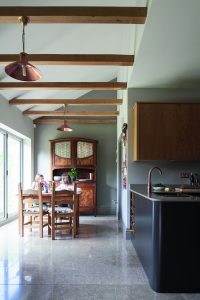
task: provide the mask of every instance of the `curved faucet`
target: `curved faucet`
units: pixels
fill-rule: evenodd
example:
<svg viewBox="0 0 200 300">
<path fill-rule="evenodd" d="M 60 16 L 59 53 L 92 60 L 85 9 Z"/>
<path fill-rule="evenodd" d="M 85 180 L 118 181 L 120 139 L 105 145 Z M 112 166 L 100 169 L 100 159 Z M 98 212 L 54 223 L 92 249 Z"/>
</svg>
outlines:
<svg viewBox="0 0 200 300">
<path fill-rule="evenodd" d="M 155 166 L 156 167 L 152 167 L 149 171 L 148 176 L 148 184 L 147 189 L 148 195 L 149 197 L 152 191 L 151 182 L 151 175 L 153 170 L 156 169 L 159 171 L 160 175 L 162 175 L 162 171 L 159 167 Z"/>
</svg>

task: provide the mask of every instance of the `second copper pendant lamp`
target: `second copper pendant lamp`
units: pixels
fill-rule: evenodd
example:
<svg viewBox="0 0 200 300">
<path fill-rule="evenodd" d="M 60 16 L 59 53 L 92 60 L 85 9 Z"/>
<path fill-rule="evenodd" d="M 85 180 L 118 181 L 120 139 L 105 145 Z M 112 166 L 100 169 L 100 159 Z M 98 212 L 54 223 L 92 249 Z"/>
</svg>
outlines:
<svg viewBox="0 0 200 300">
<path fill-rule="evenodd" d="M 67 121 L 65 118 L 67 105 L 65 103 L 64 108 L 64 116 L 63 125 L 61 125 L 61 126 L 57 128 L 57 130 L 67 132 L 71 132 L 74 130 L 72 128 L 68 126 Z"/>
<path fill-rule="evenodd" d="M 28 23 L 29 22 L 29 18 L 24 16 L 19 18 L 20 24 L 21 22 L 23 26 L 22 35 L 22 40 L 23 50 L 19 55 L 19 60 L 15 62 L 11 63 L 5 67 L 5 72 L 11 77 L 18 80 L 23 81 L 35 81 L 40 80 L 42 76 L 40 70 L 28 62 L 28 55 L 25 51 L 25 27 Z"/>
</svg>

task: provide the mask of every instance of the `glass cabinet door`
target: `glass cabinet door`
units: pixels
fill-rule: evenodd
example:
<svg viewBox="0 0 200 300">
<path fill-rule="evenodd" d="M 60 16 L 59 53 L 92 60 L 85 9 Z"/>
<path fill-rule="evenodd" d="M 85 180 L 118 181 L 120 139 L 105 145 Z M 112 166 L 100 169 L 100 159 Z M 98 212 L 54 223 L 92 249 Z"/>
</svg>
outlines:
<svg viewBox="0 0 200 300">
<path fill-rule="evenodd" d="M 69 141 L 65 141 L 67 142 L 59 142 L 55 143 L 54 160 L 55 167 L 56 166 L 71 166 L 72 162 L 72 155 L 71 142 Z"/>
<path fill-rule="evenodd" d="M 80 141 L 78 142 L 77 143 L 77 158 L 85 158 L 89 157 L 93 155 L 93 143 L 86 142 L 82 142 Z"/>
<path fill-rule="evenodd" d="M 94 164 L 94 147 L 93 143 L 81 141 L 78 141 L 77 144 L 77 165 L 80 166 L 90 166 Z"/>
</svg>

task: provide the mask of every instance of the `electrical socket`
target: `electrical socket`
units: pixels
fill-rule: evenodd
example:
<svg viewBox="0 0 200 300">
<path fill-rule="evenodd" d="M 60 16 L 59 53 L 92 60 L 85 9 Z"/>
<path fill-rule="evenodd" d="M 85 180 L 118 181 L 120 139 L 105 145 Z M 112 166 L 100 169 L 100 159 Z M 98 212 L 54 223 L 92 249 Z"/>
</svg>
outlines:
<svg viewBox="0 0 200 300">
<path fill-rule="evenodd" d="M 190 173 L 185 171 L 181 171 L 180 174 L 180 178 L 189 178 Z"/>
</svg>

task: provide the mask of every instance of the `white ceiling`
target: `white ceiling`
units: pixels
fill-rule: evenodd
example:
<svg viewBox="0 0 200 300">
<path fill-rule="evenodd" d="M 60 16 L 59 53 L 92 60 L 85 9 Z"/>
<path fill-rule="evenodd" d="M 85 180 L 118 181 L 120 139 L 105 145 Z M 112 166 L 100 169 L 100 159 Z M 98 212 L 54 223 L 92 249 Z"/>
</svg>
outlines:
<svg viewBox="0 0 200 300">
<path fill-rule="evenodd" d="M 106 67 L 86 66 L 39 66 L 43 75 L 42 81 L 109 81 L 119 77 L 128 80 L 128 71 L 130 75 L 128 83 L 129 87 L 159 87 L 170 87 L 199 87 L 200 79 L 200 0 L 135 0 L 98 0 L 78 1 L 57 0 L 56 5 L 66 6 L 70 5 L 77 6 L 148 6 L 148 17 L 145 25 L 94 24 L 29 24 L 26 29 L 26 52 L 31 53 L 58 53 L 125 54 L 136 54 L 134 67 L 116 67 L 110 66 Z M 0 53 L 19 53 L 21 49 L 21 26 L 17 24 L 0 24 Z M 15 97 L 24 98 L 78 98 L 89 91 L 1 91 L 1 95 L 9 100 Z M 12 0 L 0 0 L 0 6 L 17 6 L 22 5 L 26 6 L 55 5 L 55 1 L 51 0 L 20 1 Z M 14 81 L 5 74 L 4 67 L 0 65 L 0 81 Z M 28 107 L 18 106 L 22 111 Z M 55 105 L 46 109 L 56 109 Z"/>
<path fill-rule="evenodd" d="M 200 0 L 153 0 L 145 26 L 144 32 L 133 70 L 131 78 L 129 82 L 129 87 L 146 88 L 199 88 L 200 84 Z"/>
<path fill-rule="evenodd" d="M 26 28 L 26 52 L 31 53 L 88 54 L 134 54 L 134 46 L 130 43 L 132 30 L 136 26 L 143 26 L 145 25 L 107 24 L 29 24 Z M 120 70 L 126 74 L 128 67 L 107 66 L 37 66 L 42 72 L 42 77 L 41 81 L 71 81 L 69 82 L 78 81 L 78 82 L 85 81 L 110 81 L 117 77 Z M 0 24 L 0 54 L 17 53 L 22 52 L 21 37 L 21 24 Z M 1 91 L 2 96 L 9 100 L 16 97 L 21 98 L 69 98 L 75 99 L 89 92 L 87 91 L 7 91 Z M 147 0 L 100 0 L 96 1 L 92 0 L 88 1 L 62 0 L 56 0 L 56 6 L 142 6 L 146 6 Z M 21 1 L 10 0 L 9 2 L 5 0 L 0 0 L 0 6 L 47 6 L 55 5 L 55 1 L 51 0 Z M 0 81 L 11 82 L 15 80 L 7 76 L 4 70 L 4 66 L 0 66 Z M 55 106 L 47 106 L 46 109 L 51 110 L 59 108 Z M 33 108 L 39 110 L 43 108 L 38 106 Z M 19 106 L 19 109 L 24 110 L 24 106 Z"/>
</svg>

